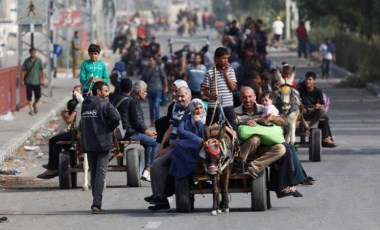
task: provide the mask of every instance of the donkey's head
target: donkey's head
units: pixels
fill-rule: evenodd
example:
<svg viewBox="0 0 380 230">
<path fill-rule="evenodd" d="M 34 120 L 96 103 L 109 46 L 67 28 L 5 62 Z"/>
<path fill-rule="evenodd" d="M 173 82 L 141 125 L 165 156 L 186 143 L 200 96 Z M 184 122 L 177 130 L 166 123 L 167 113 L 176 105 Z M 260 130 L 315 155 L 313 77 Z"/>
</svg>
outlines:
<svg viewBox="0 0 380 230">
<path fill-rule="evenodd" d="M 204 150 L 205 148 L 206 158 L 207 170 L 208 174 L 216 174 L 219 172 L 221 164 L 225 156 L 225 149 L 224 151 L 225 146 L 230 146 L 231 141 L 230 137 L 226 133 L 226 129 L 224 124 L 222 127 L 216 126 L 205 127 L 204 129 L 205 133 Z M 228 144 L 222 144 L 228 141 Z"/>
</svg>

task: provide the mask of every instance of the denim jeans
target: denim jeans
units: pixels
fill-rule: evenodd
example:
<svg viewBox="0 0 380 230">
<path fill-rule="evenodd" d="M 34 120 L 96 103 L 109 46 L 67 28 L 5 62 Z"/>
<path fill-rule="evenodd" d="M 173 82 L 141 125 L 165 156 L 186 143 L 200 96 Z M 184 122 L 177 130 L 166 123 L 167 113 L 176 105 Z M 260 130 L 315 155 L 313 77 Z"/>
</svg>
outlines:
<svg viewBox="0 0 380 230">
<path fill-rule="evenodd" d="M 324 59 L 322 61 L 322 77 L 331 77 L 331 66 L 332 60 Z"/>
<path fill-rule="evenodd" d="M 159 92 L 149 92 L 147 96 L 148 98 L 149 105 L 150 117 L 151 122 L 153 122 L 159 118 L 160 118 L 160 103 L 162 96 L 162 91 L 157 91 Z"/>
<path fill-rule="evenodd" d="M 141 133 L 136 133 L 129 138 L 132 140 L 139 140 L 141 145 L 143 145 L 145 150 L 145 168 L 149 168 L 157 157 L 157 152 L 159 145 L 156 141 L 156 139 L 145 134 Z"/>
</svg>

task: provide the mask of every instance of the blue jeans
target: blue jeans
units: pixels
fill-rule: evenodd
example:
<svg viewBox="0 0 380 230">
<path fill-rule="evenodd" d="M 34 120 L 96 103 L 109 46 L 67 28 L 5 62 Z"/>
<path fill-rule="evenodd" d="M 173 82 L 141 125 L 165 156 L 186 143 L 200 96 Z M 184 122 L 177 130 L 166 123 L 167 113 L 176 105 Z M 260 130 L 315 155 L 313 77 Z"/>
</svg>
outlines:
<svg viewBox="0 0 380 230">
<path fill-rule="evenodd" d="M 139 140 L 141 145 L 143 145 L 145 150 L 145 168 L 149 168 L 157 157 L 157 152 L 159 145 L 156 141 L 156 139 L 145 134 L 141 133 L 136 133 L 129 138 L 132 140 Z"/>
<path fill-rule="evenodd" d="M 149 104 L 150 118 L 151 122 L 153 122 L 159 118 L 160 118 L 160 103 L 162 96 L 162 91 L 157 91 L 159 92 L 151 92 L 147 94 Z"/>
<path fill-rule="evenodd" d="M 331 64 L 332 60 L 324 59 L 322 61 L 322 77 L 331 77 Z"/>
</svg>

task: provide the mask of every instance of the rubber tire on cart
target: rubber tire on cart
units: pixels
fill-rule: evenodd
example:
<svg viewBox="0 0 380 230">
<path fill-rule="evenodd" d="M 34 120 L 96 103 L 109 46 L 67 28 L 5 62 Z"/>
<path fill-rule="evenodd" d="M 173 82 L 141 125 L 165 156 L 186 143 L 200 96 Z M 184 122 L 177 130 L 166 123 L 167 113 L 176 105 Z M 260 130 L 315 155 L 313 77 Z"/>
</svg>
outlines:
<svg viewBox="0 0 380 230">
<path fill-rule="evenodd" d="M 260 173 L 258 178 L 256 179 L 252 179 L 251 182 L 251 210 L 254 211 L 266 211 L 268 208 L 267 194 L 266 179 L 266 170 L 264 170 L 264 171 Z"/>
<path fill-rule="evenodd" d="M 73 168 L 77 166 L 77 159 L 75 155 L 75 151 L 73 149 L 70 155 L 70 159 L 71 167 L 69 168 Z M 71 172 L 71 178 L 72 188 L 77 188 L 77 172 Z"/>
<path fill-rule="evenodd" d="M 312 128 L 311 131 L 309 151 L 309 160 L 313 162 L 320 162 L 321 160 L 321 145 L 322 137 L 321 130 L 316 128 Z"/>
<path fill-rule="evenodd" d="M 77 185 L 77 173 L 75 172 L 69 172 L 71 171 L 71 167 L 73 163 L 75 160 L 73 160 L 74 156 L 73 155 L 70 151 L 62 151 L 59 155 L 59 165 L 58 169 L 59 175 L 59 185 L 61 189 L 68 189 L 75 188 Z"/>
<path fill-rule="evenodd" d="M 189 181 L 191 177 L 188 177 L 184 178 L 180 178 L 182 179 L 175 178 L 175 190 L 176 208 L 176 212 L 183 213 L 189 213 L 193 211 L 194 207 L 194 195 L 190 195 L 190 183 Z"/>
<path fill-rule="evenodd" d="M 126 162 L 127 168 L 127 186 L 132 187 L 141 187 L 141 178 L 144 162 L 144 153 L 138 150 L 140 149 L 136 148 L 128 148 L 130 149 L 126 149 L 126 158 L 127 164 Z"/>
<path fill-rule="evenodd" d="M 266 189 L 267 206 L 267 209 L 271 209 L 272 208 L 270 194 L 270 190 L 268 189 Z M 265 172 L 265 181 L 267 186 L 265 187 L 268 188 L 269 178 L 269 167 L 266 167 Z"/>
</svg>

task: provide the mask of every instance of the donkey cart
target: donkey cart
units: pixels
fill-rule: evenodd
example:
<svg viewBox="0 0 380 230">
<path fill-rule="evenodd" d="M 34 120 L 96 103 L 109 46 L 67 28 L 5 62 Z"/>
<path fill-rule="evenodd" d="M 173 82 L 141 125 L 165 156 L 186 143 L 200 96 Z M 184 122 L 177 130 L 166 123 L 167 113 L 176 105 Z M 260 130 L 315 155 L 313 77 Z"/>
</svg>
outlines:
<svg viewBox="0 0 380 230">
<path fill-rule="evenodd" d="M 240 170 L 233 166 L 229 180 L 229 193 L 251 193 L 251 211 L 265 211 L 271 208 L 271 204 L 269 190 L 267 189 L 268 175 L 267 170 L 260 174 L 258 178 L 254 180 L 247 174 L 239 172 Z M 175 178 L 175 188 L 176 210 L 177 212 L 188 213 L 194 211 L 195 194 L 212 194 L 212 185 L 210 176 L 206 174 L 194 175 L 180 179 Z"/>
<path fill-rule="evenodd" d="M 317 128 L 312 128 L 311 127 L 309 136 L 305 135 L 304 129 L 305 131 L 304 125 L 300 125 L 300 127 L 298 127 L 299 131 L 299 142 L 295 142 L 294 145 L 298 148 L 308 148 L 309 150 L 309 160 L 313 162 L 320 162 L 321 160 L 321 145 L 322 137 L 321 130 Z"/>
<path fill-rule="evenodd" d="M 109 163 L 116 157 L 116 164 L 109 164 L 107 172 L 126 172 L 127 180 L 127 186 L 134 187 L 141 187 L 141 182 L 140 178 L 144 167 L 144 150 L 142 146 L 140 146 L 139 141 L 119 140 L 114 142 L 109 158 Z M 78 149 L 78 141 L 61 141 L 56 144 L 58 144 L 72 147 L 64 149 L 59 155 L 59 185 L 61 189 L 69 189 L 77 187 L 77 172 L 85 172 L 85 181 L 83 187 L 84 191 L 88 189 L 87 174 L 88 169 L 87 156 L 86 154 L 81 154 Z M 126 157 L 126 163 L 123 162 L 124 154 Z"/>
</svg>

